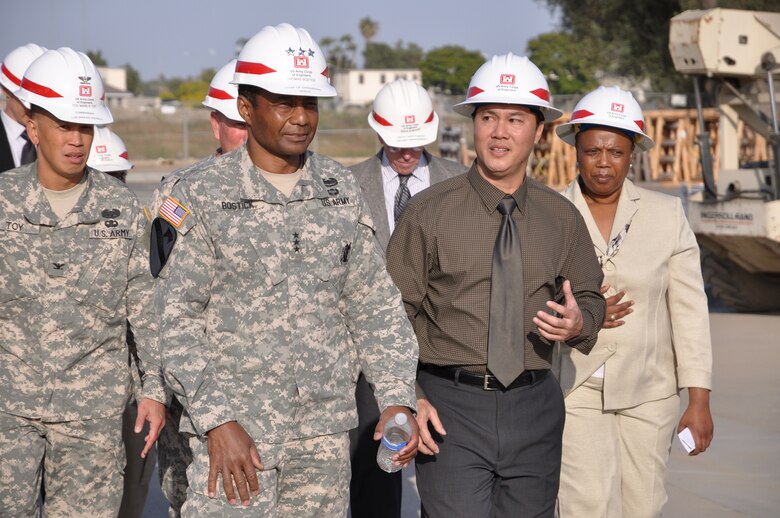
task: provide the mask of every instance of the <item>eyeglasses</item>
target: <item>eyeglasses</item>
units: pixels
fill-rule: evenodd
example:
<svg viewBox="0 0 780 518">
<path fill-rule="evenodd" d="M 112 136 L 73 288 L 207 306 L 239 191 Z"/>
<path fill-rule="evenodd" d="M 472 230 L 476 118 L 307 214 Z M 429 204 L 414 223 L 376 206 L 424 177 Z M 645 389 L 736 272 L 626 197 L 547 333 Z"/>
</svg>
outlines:
<svg viewBox="0 0 780 518">
<path fill-rule="evenodd" d="M 423 147 L 400 148 L 398 147 L 388 146 L 388 150 L 393 153 L 396 153 L 406 151 L 419 152 L 423 150 Z"/>
</svg>

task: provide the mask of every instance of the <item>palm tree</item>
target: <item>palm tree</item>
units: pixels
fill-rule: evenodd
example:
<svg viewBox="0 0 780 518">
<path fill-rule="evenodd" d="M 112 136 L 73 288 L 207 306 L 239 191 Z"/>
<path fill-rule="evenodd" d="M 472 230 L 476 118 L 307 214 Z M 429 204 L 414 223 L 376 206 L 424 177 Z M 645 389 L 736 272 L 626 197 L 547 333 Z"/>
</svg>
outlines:
<svg viewBox="0 0 780 518">
<path fill-rule="evenodd" d="M 378 32 L 379 28 L 379 22 L 372 20 L 369 16 L 362 18 L 359 22 L 359 29 L 365 41 L 367 45 Z"/>
</svg>

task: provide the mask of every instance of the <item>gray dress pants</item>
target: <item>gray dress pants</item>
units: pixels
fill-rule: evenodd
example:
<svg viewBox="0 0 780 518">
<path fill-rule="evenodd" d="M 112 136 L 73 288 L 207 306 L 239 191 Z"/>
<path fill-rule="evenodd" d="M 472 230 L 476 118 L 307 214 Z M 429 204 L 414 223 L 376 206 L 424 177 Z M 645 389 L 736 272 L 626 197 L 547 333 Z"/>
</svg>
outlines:
<svg viewBox="0 0 780 518">
<path fill-rule="evenodd" d="M 431 430 L 439 445 L 440 453 L 434 456 L 420 455 L 415 458 L 418 490 L 420 494 L 423 517 L 451 518 L 460 517 L 508 518 L 553 517 L 560 476 L 562 434 L 565 416 L 563 398 L 557 379 L 551 373 L 529 385 L 503 391 L 489 391 L 479 387 L 442 378 L 420 370 L 418 381 L 438 413 L 447 435 L 442 437 Z"/>
</svg>

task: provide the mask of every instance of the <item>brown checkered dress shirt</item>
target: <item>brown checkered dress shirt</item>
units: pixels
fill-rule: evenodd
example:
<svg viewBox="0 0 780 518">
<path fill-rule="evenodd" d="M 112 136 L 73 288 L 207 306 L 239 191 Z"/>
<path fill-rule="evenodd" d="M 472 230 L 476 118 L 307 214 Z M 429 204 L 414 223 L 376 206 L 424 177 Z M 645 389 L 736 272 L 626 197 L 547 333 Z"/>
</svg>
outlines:
<svg viewBox="0 0 780 518">
<path fill-rule="evenodd" d="M 492 256 L 501 216 L 496 208 L 504 193 L 485 180 L 473 166 L 468 173 L 434 185 L 412 198 L 397 225 L 387 248 L 387 269 L 401 292 L 409 317 L 413 323 L 420 347 L 419 363 L 443 366 L 463 366 L 474 372 L 486 372 Z M 574 205 L 557 193 L 536 181 L 527 178 L 513 195 L 519 208 L 512 213 L 520 232 L 524 277 L 525 307 L 525 364 L 527 369 L 549 369 L 553 345 L 540 335 L 532 319 L 539 310 L 550 311 L 545 304 L 548 300 L 563 301 L 562 284 L 566 278 L 570 281 L 584 320 L 582 334 L 566 343 L 586 354 L 593 348 L 605 313 L 605 301 L 600 292 L 603 276 L 585 223 Z"/>
</svg>

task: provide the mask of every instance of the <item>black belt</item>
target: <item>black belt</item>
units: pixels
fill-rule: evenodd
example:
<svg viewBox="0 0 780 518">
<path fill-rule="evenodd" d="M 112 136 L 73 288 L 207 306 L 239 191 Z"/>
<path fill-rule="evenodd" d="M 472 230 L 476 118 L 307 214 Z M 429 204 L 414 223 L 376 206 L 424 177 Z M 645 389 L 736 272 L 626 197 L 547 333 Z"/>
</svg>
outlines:
<svg viewBox="0 0 780 518">
<path fill-rule="evenodd" d="M 549 369 L 531 370 L 526 370 L 522 373 L 511 383 L 505 387 L 500 383 L 496 377 L 490 374 L 479 374 L 464 370 L 460 367 L 443 367 L 430 364 L 425 365 L 420 365 L 420 370 L 424 371 L 435 376 L 454 381 L 454 382 L 467 384 L 480 387 L 486 390 L 509 390 L 520 387 L 529 385 L 537 381 L 542 379 L 549 373 Z"/>
</svg>

